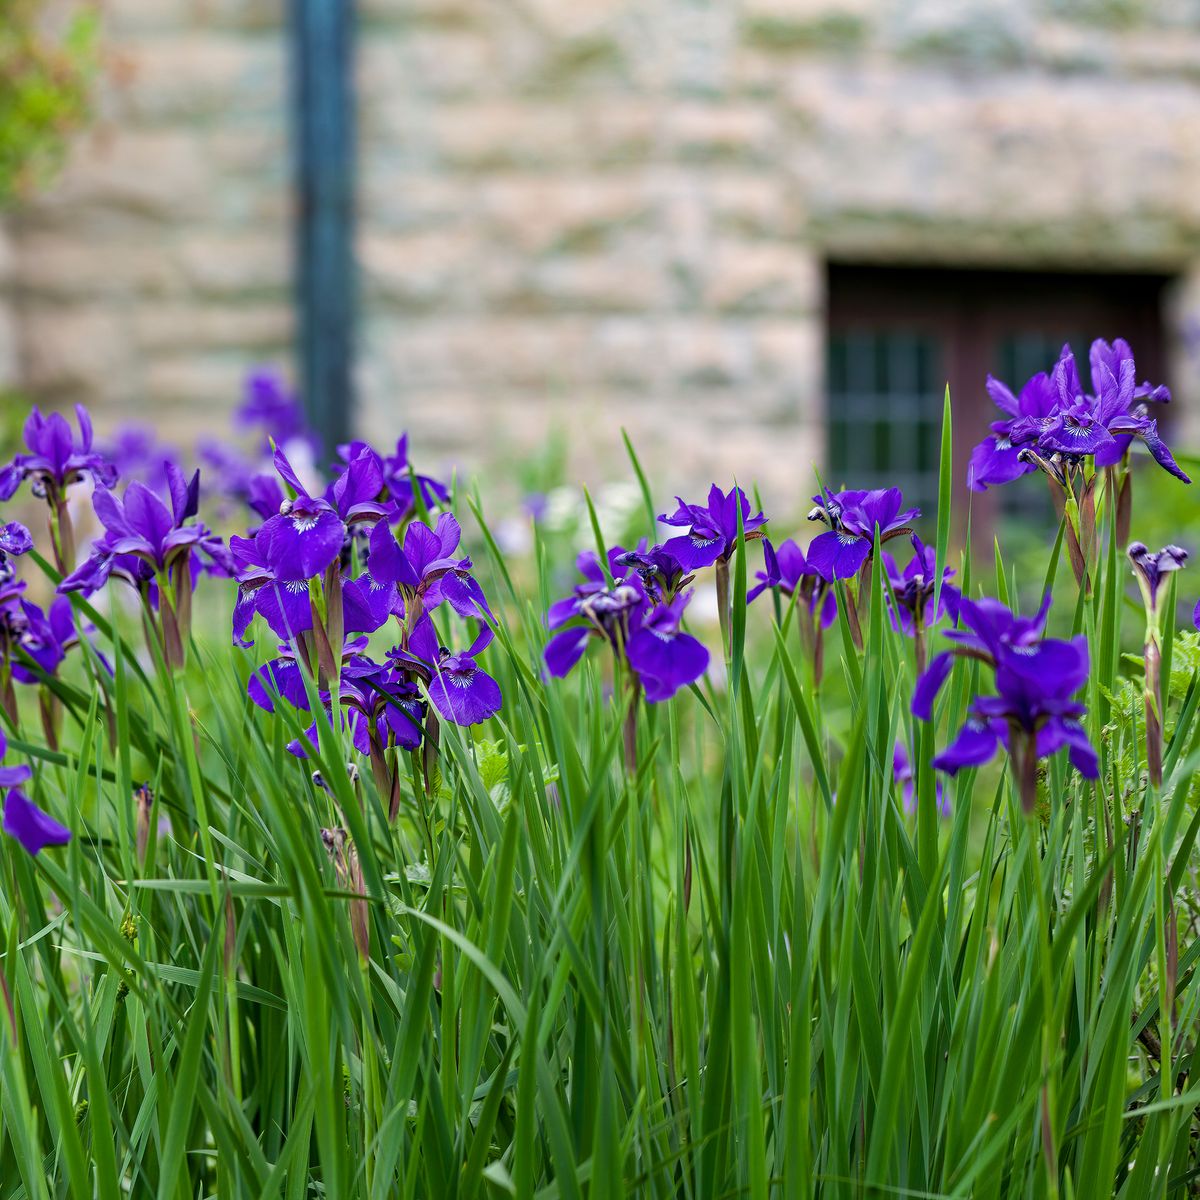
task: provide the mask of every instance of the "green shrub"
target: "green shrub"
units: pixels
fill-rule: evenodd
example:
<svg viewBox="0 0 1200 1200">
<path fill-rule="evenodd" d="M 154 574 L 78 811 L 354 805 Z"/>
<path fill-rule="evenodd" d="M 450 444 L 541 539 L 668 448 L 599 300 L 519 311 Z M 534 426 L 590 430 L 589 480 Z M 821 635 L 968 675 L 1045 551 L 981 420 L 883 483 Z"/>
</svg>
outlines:
<svg viewBox="0 0 1200 1200">
<path fill-rule="evenodd" d="M 0 28 L 0 209 L 42 180 L 60 159 L 65 137 L 82 119 L 86 110 L 86 92 L 94 42 L 96 15 L 90 7 L 74 11 L 60 32 L 49 32 L 41 22 L 44 6 L 37 0 L 7 0 Z"/>
</svg>

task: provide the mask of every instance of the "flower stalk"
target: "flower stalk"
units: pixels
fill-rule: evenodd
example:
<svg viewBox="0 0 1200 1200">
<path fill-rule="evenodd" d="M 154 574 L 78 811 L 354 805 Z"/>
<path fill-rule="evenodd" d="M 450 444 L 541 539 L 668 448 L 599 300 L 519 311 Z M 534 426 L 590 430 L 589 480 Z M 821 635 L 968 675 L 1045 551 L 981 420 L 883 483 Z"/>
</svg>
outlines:
<svg viewBox="0 0 1200 1200">
<path fill-rule="evenodd" d="M 1182 568 L 1187 560 L 1187 552 L 1174 544 L 1152 553 L 1142 542 L 1133 542 L 1126 550 L 1142 595 L 1146 618 L 1143 663 L 1143 702 L 1147 767 L 1150 786 L 1156 790 L 1162 786 L 1163 730 L 1162 647 L 1160 591 L 1166 575 Z"/>
</svg>

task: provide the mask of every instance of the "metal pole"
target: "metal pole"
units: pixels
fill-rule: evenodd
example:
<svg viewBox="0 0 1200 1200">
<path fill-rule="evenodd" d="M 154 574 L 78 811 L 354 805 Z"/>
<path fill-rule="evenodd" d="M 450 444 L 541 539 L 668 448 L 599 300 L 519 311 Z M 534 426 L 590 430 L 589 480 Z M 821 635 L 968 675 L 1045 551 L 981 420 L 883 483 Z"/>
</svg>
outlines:
<svg viewBox="0 0 1200 1200">
<path fill-rule="evenodd" d="M 291 0 L 294 165 L 296 186 L 295 283 L 298 314 L 297 332 L 302 391 L 310 421 L 321 439 L 326 458 L 349 436 L 353 410 L 353 359 L 356 298 L 356 267 L 354 251 L 354 193 L 355 135 L 353 74 L 354 0 Z"/>
</svg>

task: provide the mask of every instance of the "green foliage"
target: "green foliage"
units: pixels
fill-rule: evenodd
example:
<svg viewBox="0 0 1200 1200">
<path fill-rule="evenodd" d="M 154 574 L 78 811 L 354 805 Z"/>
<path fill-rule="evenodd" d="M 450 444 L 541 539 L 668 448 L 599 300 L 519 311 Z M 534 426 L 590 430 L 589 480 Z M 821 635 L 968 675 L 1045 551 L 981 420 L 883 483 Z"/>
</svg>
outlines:
<svg viewBox="0 0 1200 1200">
<path fill-rule="evenodd" d="M 42 180 L 59 160 L 65 136 L 81 121 L 86 109 L 86 94 L 96 28 L 96 13 L 90 6 L 75 11 L 63 31 L 51 35 L 39 23 L 44 5 L 38 0 L 6 0 L 0 26 L 0 208 Z"/>
<path fill-rule="evenodd" d="M 192 645 L 187 672 L 173 676 L 138 659 L 136 624 L 116 609 L 98 638 L 114 672 L 93 659 L 60 689 L 66 722 L 60 750 L 46 748 L 32 710 L 10 734 L 10 750 L 35 762 L 33 798 L 77 831 L 71 846 L 32 858 L 0 838 L 0 1197 L 686 1197 L 1184 1197 L 1194 1188 L 1200 1090 L 1191 1067 L 1200 1031 L 1200 949 L 1188 892 L 1200 819 L 1193 772 L 1200 761 L 1200 647 L 1190 633 L 1173 645 L 1164 787 L 1144 783 L 1137 665 L 1117 652 L 1141 637 L 1123 556 L 1102 553 L 1090 595 L 1060 577 L 1057 616 L 1090 636 L 1095 670 L 1085 698 L 1104 770 L 1094 786 L 1052 758 L 1042 777 L 1043 809 L 1030 819 L 1000 768 L 966 772 L 947 784 L 953 816 L 937 818 L 931 756 L 963 719 L 974 668 L 959 664 L 931 728 L 909 718 L 914 646 L 891 629 L 878 571 L 863 604 L 863 652 L 831 628 L 824 685 L 813 688 L 791 608 L 743 604 L 750 561 L 734 560 L 731 676 L 641 712 L 636 774 L 624 768 L 621 709 L 600 660 L 588 659 L 568 683 L 542 680 L 547 554 L 539 542 L 531 586 L 519 590 L 483 528 L 485 572 L 503 621 L 485 661 L 507 697 L 503 712 L 481 732 L 442 726 L 439 768 L 428 790 L 414 760 L 396 823 L 346 745 L 304 764 L 284 749 L 306 723 L 284 706 L 267 715 L 245 698 L 250 659 L 222 633 Z M 891 771 L 895 741 L 911 747 L 919 811 L 907 813 Z M 359 879 L 329 850 L 322 832 L 341 827 L 357 855 Z M 995 552 L 997 586 L 1042 585 L 1046 555 L 1027 581 Z M 370 953 L 361 959 L 353 922 L 365 907 Z M 154 806 L 138 807 L 134 786 L 150 781 Z M 942 495 L 953 468 L 946 425 Z M 201 581 L 208 611 L 222 592 Z"/>
</svg>

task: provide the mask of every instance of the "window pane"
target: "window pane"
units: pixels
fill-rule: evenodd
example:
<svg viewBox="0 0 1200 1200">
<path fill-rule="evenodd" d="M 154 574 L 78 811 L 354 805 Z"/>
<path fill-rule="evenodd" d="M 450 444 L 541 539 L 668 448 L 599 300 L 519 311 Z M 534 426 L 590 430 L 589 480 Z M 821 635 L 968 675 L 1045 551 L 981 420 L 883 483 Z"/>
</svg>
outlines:
<svg viewBox="0 0 1200 1200">
<path fill-rule="evenodd" d="M 874 329 L 863 327 L 832 333 L 829 342 L 829 452 L 828 479 L 830 486 L 867 489 L 900 486 L 908 503 L 931 507 L 936 500 L 941 401 L 933 382 L 940 374 L 940 347 L 936 339 L 925 333 L 903 329 Z"/>
</svg>

